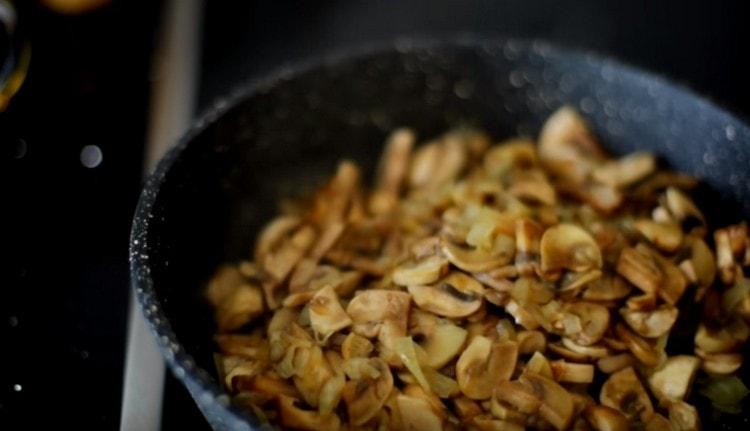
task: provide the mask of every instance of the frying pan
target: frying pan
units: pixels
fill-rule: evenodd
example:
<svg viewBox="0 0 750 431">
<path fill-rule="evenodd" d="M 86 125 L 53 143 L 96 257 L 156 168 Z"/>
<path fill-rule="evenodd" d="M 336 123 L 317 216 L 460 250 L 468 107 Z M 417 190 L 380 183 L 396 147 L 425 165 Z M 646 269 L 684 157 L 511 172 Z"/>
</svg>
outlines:
<svg viewBox="0 0 750 431">
<path fill-rule="evenodd" d="M 519 135 L 536 136 L 546 116 L 563 104 L 573 105 L 588 117 L 608 150 L 617 155 L 644 148 L 659 154 L 667 165 L 706 180 L 698 198 L 714 226 L 750 216 L 750 129 L 737 118 L 695 94 L 652 74 L 609 60 L 535 41 L 462 38 L 449 41 L 409 40 L 345 51 L 287 68 L 243 87 L 208 110 L 160 163 L 146 183 L 133 222 L 130 254 L 132 283 L 140 305 L 174 375 L 184 383 L 209 422 L 216 429 L 252 429 L 260 426 L 255 418 L 233 407 L 217 383 L 212 358 L 213 313 L 201 294 L 206 281 L 220 262 L 248 258 L 255 234 L 277 211 L 280 198 L 304 194 L 332 173 L 339 159 L 354 159 L 370 174 L 389 130 L 399 126 L 412 126 L 421 138 L 429 138 L 457 125 L 479 126 L 498 139 Z M 741 429 L 750 416 L 747 401 L 742 415 L 713 417 L 703 413 L 705 429 Z M 669 345 L 678 350 L 692 350 L 691 340 L 675 336 Z M 706 401 L 694 393 L 690 400 L 705 410 Z"/>
</svg>

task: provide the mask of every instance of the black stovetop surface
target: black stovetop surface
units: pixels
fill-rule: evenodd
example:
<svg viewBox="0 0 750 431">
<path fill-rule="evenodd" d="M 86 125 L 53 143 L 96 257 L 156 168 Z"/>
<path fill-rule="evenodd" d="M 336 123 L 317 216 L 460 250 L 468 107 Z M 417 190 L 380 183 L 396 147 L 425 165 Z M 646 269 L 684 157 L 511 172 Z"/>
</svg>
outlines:
<svg viewBox="0 0 750 431">
<path fill-rule="evenodd" d="M 29 23 L 33 53 L 29 79 L 7 112 L 0 114 L 0 142 L 3 153 L 3 203 L 5 263 L 0 266 L 4 279 L 0 313 L 0 426 L 43 423 L 74 424 L 83 429 L 113 429 L 119 425 L 127 300 L 127 245 L 130 221 L 140 186 L 148 102 L 149 62 L 160 6 L 158 2 L 114 2 L 103 10 L 84 17 L 62 17 L 43 10 L 36 2 L 23 2 L 22 15 Z M 748 7 L 745 2 L 660 1 L 602 2 L 598 0 L 558 1 L 381 1 L 343 0 L 324 2 L 206 2 L 199 87 L 199 111 L 238 83 L 285 63 L 338 47 L 403 35 L 439 35 L 469 31 L 481 34 L 544 38 L 565 45 L 589 49 L 656 71 L 696 89 L 745 117 L 750 116 L 750 74 L 744 60 L 750 31 L 746 25 Z M 179 383 L 167 377 L 163 416 L 163 429 L 206 427 L 199 412 Z M 81 152 L 86 145 L 96 145 L 103 153 L 102 163 L 93 169 L 81 165 Z"/>
</svg>

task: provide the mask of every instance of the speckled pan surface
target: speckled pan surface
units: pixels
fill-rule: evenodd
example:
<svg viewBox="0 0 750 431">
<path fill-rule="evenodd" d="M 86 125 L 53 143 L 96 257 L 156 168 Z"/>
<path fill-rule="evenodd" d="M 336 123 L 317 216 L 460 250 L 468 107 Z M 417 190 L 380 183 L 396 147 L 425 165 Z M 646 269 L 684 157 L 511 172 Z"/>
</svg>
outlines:
<svg viewBox="0 0 750 431">
<path fill-rule="evenodd" d="M 214 429 L 255 429 L 257 421 L 232 407 L 214 379 L 211 336 L 214 331 L 212 313 L 202 296 L 203 286 L 218 262 L 248 257 L 255 232 L 276 212 L 279 199 L 304 194 L 331 174 L 338 160 L 350 157 L 371 171 L 387 132 L 397 126 L 413 126 L 421 137 L 430 137 L 458 124 L 481 126 L 498 139 L 518 134 L 535 136 L 546 115 L 564 103 L 574 105 L 591 120 L 607 148 L 615 154 L 650 148 L 673 167 L 704 178 L 706 185 L 698 198 L 708 204 L 708 221 L 719 224 L 750 215 L 750 129 L 737 118 L 687 90 L 648 73 L 590 55 L 560 49 L 541 42 L 465 38 L 449 42 L 401 40 L 390 45 L 362 48 L 280 70 L 266 79 L 249 84 L 223 100 L 201 117 L 147 180 L 133 223 L 130 254 L 132 283 L 142 309 L 175 376 L 185 384 Z M 746 429 L 749 413 L 705 423 L 705 429 Z"/>
</svg>

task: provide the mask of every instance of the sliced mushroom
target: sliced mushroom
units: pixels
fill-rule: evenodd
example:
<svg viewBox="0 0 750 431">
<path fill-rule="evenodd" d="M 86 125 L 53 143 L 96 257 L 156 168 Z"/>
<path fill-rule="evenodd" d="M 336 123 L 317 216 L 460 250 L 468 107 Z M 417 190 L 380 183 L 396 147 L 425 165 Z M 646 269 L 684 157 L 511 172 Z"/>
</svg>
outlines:
<svg viewBox="0 0 750 431">
<path fill-rule="evenodd" d="M 426 365 L 434 369 L 440 369 L 458 355 L 463 347 L 467 338 L 467 331 L 459 326 L 449 323 L 444 323 L 436 326 L 433 332 L 425 338 L 425 341 L 421 345 L 426 354 Z"/>
<path fill-rule="evenodd" d="M 502 381 L 493 392 L 493 397 L 509 405 L 515 410 L 524 414 L 536 414 L 542 403 L 541 398 L 526 385 L 515 379 L 515 381 Z M 571 403 L 571 411 L 572 409 L 572 401 Z"/>
<path fill-rule="evenodd" d="M 621 370 L 635 365 L 635 359 L 631 353 L 621 353 L 619 354 L 613 355 L 600 358 L 597 362 L 597 366 L 599 370 L 606 374 L 611 374 Z"/>
<path fill-rule="evenodd" d="M 649 293 L 655 293 L 661 284 L 664 276 L 658 264 L 652 255 L 635 248 L 627 247 L 622 250 L 618 260 L 616 269 L 618 273 L 644 292 Z"/>
<path fill-rule="evenodd" d="M 609 326 L 610 317 L 609 310 L 602 305 L 590 302 L 580 301 L 566 304 L 563 309 L 565 313 L 562 321 L 563 331 L 566 337 L 570 338 L 574 342 L 583 346 L 589 346 L 601 340 Z M 570 320 L 574 322 L 571 326 L 565 323 Z"/>
<path fill-rule="evenodd" d="M 552 376 L 557 382 L 578 383 L 592 383 L 594 376 L 594 367 L 590 364 L 580 364 L 559 360 L 555 361 L 551 361 L 550 364 L 552 372 Z"/>
<path fill-rule="evenodd" d="M 524 330 L 518 332 L 516 339 L 519 347 L 519 354 L 530 354 L 536 352 L 542 352 L 546 349 L 547 341 L 543 332 L 532 330 Z"/>
<path fill-rule="evenodd" d="M 582 298 L 589 301 L 615 301 L 627 297 L 632 288 L 619 276 L 615 274 L 604 273 L 601 277 L 587 284 L 582 294 Z"/>
<path fill-rule="evenodd" d="M 309 308 L 310 320 L 311 326 L 315 333 L 316 337 L 319 341 L 325 341 L 334 333 L 352 324 L 352 320 L 347 314 L 341 306 L 338 297 L 331 286 L 327 286 L 317 291 L 308 304 Z"/>
<path fill-rule="evenodd" d="M 666 206 L 674 218 L 681 223 L 683 230 L 687 232 L 696 232 L 701 236 L 705 233 L 706 225 L 705 217 L 692 200 L 680 190 L 674 187 L 668 187 L 665 193 L 665 198 Z"/>
<path fill-rule="evenodd" d="M 221 265 L 216 271 L 209 281 L 206 290 L 206 297 L 213 306 L 216 307 L 235 291 L 237 287 L 245 283 L 245 280 L 242 274 L 235 266 L 229 265 Z"/>
<path fill-rule="evenodd" d="M 518 351 L 517 343 L 510 341 L 503 341 L 494 343 L 488 338 L 481 336 L 476 336 L 471 341 L 459 358 L 456 364 L 456 374 L 459 387 L 464 394 L 471 399 L 488 399 L 492 395 L 492 391 L 497 384 L 510 378 L 515 368 Z"/>
<path fill-rule="evenodd" d="M 734 258 L 731 247 L 730 238 L 728 229 L 719 229 L 714 232 L 714 239 L 716 246 L 716 266 L 718 267 L 720 276 L 723 283 L 729 285 L 733 284 L 734 282 L 736 272 Z"/>
<path fill-rule="evenodd" d="M 526 429 L 523 425 L 508 421 L 493 418 L 492 416 L 484 414 L 485 415 L 477 415 L 470 420 L 471 429 L 475 429 L 478 431 L 522 431 Z"/>
<path fill-rule="evenodd" d="M 654 366 L 658 365 L 661 359 L 660 352 L 652 345 L 627 329 L 626 327 L 621 324 L 617 324 L 615 327 L 615 332 L 626 345 L 630 351 L 639 361 L 648 366 Z"/>
<path fill-rule="evenodd" d="M 512 316 L 517 324 L 528 330 L 535 330 L 541 326 L 540 317 L 537 313 L 532 312 L 534 305 L 527 306 L 523 306 L 514 300 L 509 300 L 505 306 L 505 311 Z"/>
<path fill-rule="evenodd" d="M 607 347 L 597 343 L 599 345 L 589 345 L 585 346 L 577 343 L 571 339 L 563 337 L 561 340 L 563 346 L 572 351 L 580 354 L 585 355 L 589 358 L 601 358 L 606 356 L 610 353 Z"/>
<path fill-rule="evenodd" d="M 388 138 L 378 168 L 376 188 L 370 199 L 369 206 L 371 212 L 375 214 L 384 214 L 392 211 L 397 204 L 402 184 L 409 167 L 411 151 L 416 139 L 414 132 L 410 129 L 402 128 L 393 131 Z"/>
<path fill-rule="evenodd" d="M 367 357 L 372 352 L 374 348 L 372 344 L 368 339 L 350 331 L 346 338 L 341 346 L 341 354 L 344 360 L 357 357 Z"/>
<path fill-rule="evenodd" d="M 534 395 L 541 401 L 539 409 L 539 415 L 557 429 L 562 430 L 566 429 L 572 421 L 574 410 L 573 399 L 566 389 L 561 386 L 553 380 L 534 373 L 524 373 L 519 377 L 519 381 Z"/>
<path fill-rule="evenodd" d="M 418 307 L 424 310 L 446 317 L 459 318 L 468 316 L 475 312 L 482 306 L 484 289 L 480 283 L 465 274 L 458 272 L 453 272 L 433 286 L 409 286 L 408 290 Z"/>
<path fill-rule="evenodd" d="M 536 146 L 533 141 L 525 139 L 512 139 L 501 143 L 488 149 L 484 156 L 483 165 L 485 171 L 489 177 L 496 179 L 500 179 L 514 169 L 523 169 L 533 167 L 538 164 L 538 160 L 536 152 Z"/>
<path fill-rule="evenodd" d="M 603 405 L 589 405 L 584 412 L 584 416 L 593 429 L 597 431 L 626 431 L 631 429 L 630 424 L 625 416 L 617 410 Z"/>
<path fill-rule="evenodd" d="M 513 259 L 515 248 L 514 238 L 506 235 L 500 234 L 494 238 L 491 249 L 487 250 L 480 248 L 475 248 L 471 249 L 458 245 L 447 239 L 443 239 L 442 244 L 442 251 L 448 260 L 457 267 L 465 271 L 472 272 L 479 272 L 488 271 L 507 264 Z"/>
<path fill-rule="evenodd" d="M 443 430 L 442 420 L 440 416 L 434 412 L 430 405 L 425 399 L 404 395 L 398 395 L 396 398 L 397 405 L 402 414 L 403 429 L 416 431 L 421 430 Z"/>
<path fill-rule="evenodd" d="M 243 284 L 234 288 L 233 291 L 223 298 L 216 308 L 216 319 L 219 330 L 223 332 L 230 331 L 238 329 L 261 315 L 264 310 L 263 293 L 259 287 L 249 284 Z"/>
<path fill-rule="evenodd" d="M 549 378 L 554 378 L 553 370 L 551 363 L 543 354 L 539 352 L 535 352 L 532 356 L 528 361 L 523 369 L 523 373 L 529 372 L 537 374 Z"/>
<path fill-rule="evenodd" d="M 265 226 L 258 237 L 254 252 L 254 258 L 255 262 L 263 262 L 264 257 L 289 235 L 291 234 L 294 229 L 298 227 L 301 221 L 299 217 L 295 216 L 284 215 L 274 219 Z"/>
<path fill-rule="evenodd" d="M 647 421 L 645 425 L 645 431 L 676 431 L 668 419 L 658 413 L 654 413 Z"/>
<path fill-rule="evenodd" d="M 477 415 L 483 414 L 482 408 L 477 402 L 466 397 L 461 395 L 452 400 L 452 402 L 454 409 L 458 415 L 464 422 L 468 422 L 472 418 Z"/>
<path fill-rule="evenodd" d="M 557 201 L 556 191 L 549 182 L 543 171 L 538 169 L 534 169 L 515 172 L 511 174 L 511 179 L 508 188 L 508 193 L 526 202 L 547 205 L 555 205 Z"/>
<path fill-rule="evenodd" d="M 405 292 L 391 290 L 371 289 L 358 294 L 349 302 L 346 311 L 354 323 L 353 331 L 365 336 L 376 336 L 386 350 L 391 351 L 396 338 L 406 336 L 406 331 L 411 299 L 411 295 Z M 371 328 L 369 332 L 366 328 Z"/>
<path fill-rule="evenodd" d="M 495 393 L 490 402 L 490 411 L 494 417 L 502 420 L 519 424 L 523 424 L 526 422 L 527 416 L 505 402 L 499 400 Z"/>
<path fill-rule="evenodd" d="M 746 324 L 740 319 L 734 319 L 724 326 L 716 329 L 709 328 L 705 323 L 701 322 L 698 327 L 695 334 L 694 341 L 696 347 L 707 353 L 722 353 L 731 351 L 742 345 L 748 338 L 750 334 L 750 330 Z"/>
<path fill-rule="evenodd" d="M 459 139 L 442 139 L 438 142 L 430 143 L 417 149 L 413 156 L 409 174 L 409 182 L 412 187 L 417 188 L 433 189 L 455 178 L 464 168 L 467 161 L 466 147 Z"/>
<path fill-rule="evenodd" d="M 663 280 L 657 293 L 667 303 L 674 305 L 678 302 L 687 287 L 687 281 L 681 270 L 670 260 L 666 258 L 656 251 L 648 249 L 645 245 L 640 244 L 635 248 L 652 254 L 663 274 Z"/>
<path fill-rule="evenodd" d="M 352 425 L 363 425 L 376 415 L 380 410 L 393 389 L 393 378 L 390 370 L 387 364 L 378 358 L 369 359 L 371 366 L 378 370 L 379 374 L 377 378 L 373 378 L 363 377 L 359 379 L 350 380 L 346 383 L 342 392 L 342 398 L 346 405 L 349 419 Z"/>
<path fill-rule="evenodd" d="M 326 430 L 338 430 L 340 427 L 340 420 L 336 414 L 321 415 L 317 410 L 306 410 L 299 406 L 299 401 L 291 397 L 284 395 L 278 395 L 278 404 L 282 425 L 289 428 L 309 431 Z"/>
<path fill-rule="evenodd" d="M 318 190 L 313 201 L 308 214 L 308 219 L 319 226 L 326 226 L 333 222 L 338 222 L 344 220 L 353 209 L 360 185 L 360 173 L 359 169 L 355 163 L 349 160 L 345 160 L 339 163 L 336 173 L 325 186 Z"/>
<path fill-rule="evenodd" d="M 602 267 L 602 258 L 600 249 L 590 234 L 577 225 L 563 223 L 548 229 L 543 234 L 540 247 L 541 257 L 541 271 L 546 272 L 552 272 L 565 269 L 581 272 Z"/>
<path fill-rule="evenodd" d="M 743 360 L 743 355 L 740 353 L 707 353 L 697 348 L 694 352 L 702 359 L 701 364 L 702 369 L 708 373 L 712 374 L 727 375 L 735 372 L 742 366 Z"/>
<path fill-rule="evenodd" d="M 676 321 L 678 316 L 679 310 L 673 306 L 666 304 L 650 311 L 638 311 L 627 308 L 620 308 L 620 314 L 632 329 L 641 336 L 649 338 L 656 338 L 668 333 Z"/>
<path fill-rule="evenodd" d="M 606 162 L 602 165 L 594 169 L 592 175 L 595 180 L 601 183 L 614 187 L 621 188 L 629 186 L 640 181 L 652 173 L 656 168 L 656 161 L 653 154 L 645 152 L 636 152 L 623 157 L 619 159 Z"/>
<path fill-rule="evenodd" d="M 654 394 L 659 399 L 683 400 L 688 393 L 692 385 L 693 380 L 700 365 L 700 359 L 694 356 L 684 355 L 676 355 L 668 358 L 662 367 L 651 375 L 648 380 L 649 386 Z"/>
<path fill-rule="evenodd" d="M 668 404 L 668 414 L 670 423 L 673 429 L 679 431 L 697 431 L 701 429 L 700 419 L 697 411 L 695 407 L 683 401 L 675 401 Z"/>
<path fill-rule="evenodd" d="M 697 238 L 692 238 L 690 245 L 691 249 L 690 260 L 689 260 L 691 269 L 695 277 L 695 280 L 690 280 L 699 285 L 695 295 L 695 302 L 700 301 L 703 297 L 708 288 L 712 285 L 716 276 L 716 265 L 713 253 L 703 239 Z"/>
<path fill-rule="evenodd" d="M 675 251 L 681 246 L 683 239 L 683 233 L 679 226 L 675 223 L 661 223 L 648 219 L 643 218 L 636 221 L 633 226 L 641 234 L 650 242 L 660 249 L 670 253 Z"/>
<path fill-rule="evenodd" d="M 515 230 L 516 251 L 515 258 L 515 266 L 519 274 L 526 275 L 531 275 L 537 272 L 539 263 L 540 243 L 541 237 L 543 232 L 541 226 L 529 218 L 523 218 L 516 221 Z"/>
<path fill-rule="evenodd" d="M 251 390 L 258 393 L 263 394 L 271 398 L 274 398 L 281 395 L 299 399 L 300 395 L 295 386 L 288 383 L 274 374 L 264 373 L 265 374 L 256 375 L 253 380 Z"/>
<path fill-rule="evenodd" d="M 654 412 L 652 403 L 645 389 L 641 383 L 632 367 L 628 367 L 611 375 L 603 385 L 600 394 L 600 400 L 601 404 L 619 411 L 625 415 L 629 421 L 638 421 L 645 422 L 650 416 Z"/>
<path fill-rule="evenodd" d="M 293 379 L 295 386 L 306 402 L 313 407 L 317 407 L 321 389 L 327 380 L 333 377 L 334 375 L 320 347 L 316 346 L 311 346 L 297 349 L 292 361 L 293 373 Z"/>
<path fill-rule="evenodd" d="M 448 260 L 441 256 L 433 255 L 418 261 L 405 263 L 396 268 L 393 273 L 393 282 L 402 286 L 431 284 L 436 281 L 447 272 L 449 264 Z"/>
</svg>

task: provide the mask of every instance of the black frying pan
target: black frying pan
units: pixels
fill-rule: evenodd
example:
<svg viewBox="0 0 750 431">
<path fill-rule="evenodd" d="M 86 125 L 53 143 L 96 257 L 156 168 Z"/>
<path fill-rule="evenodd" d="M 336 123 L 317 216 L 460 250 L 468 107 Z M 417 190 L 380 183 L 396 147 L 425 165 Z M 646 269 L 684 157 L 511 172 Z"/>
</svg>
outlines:
<svg viewBox="0 0 750 431">
<path fill-rule="evenodd" d="M 409 42 L 352 51 L 286 69 L 245 87 L 207 112 L 161 162 L 146 184 L 134 220 L 131 244 L 131 278 L 142 308 L 176 377 L 186 385 L 210 423 L 217 429 L 250 429 L 258 422 L 228 405 L 229 399 L 216 384 L 212 355 L 213 314 L 201 295 L 205 282 L 220 261 L 248 258 L 256 231 L 276 213 L 278 200 L 308 190 L 334 172 L 335 164 L 342 158 L 354 159 L 371 172 L 387 132 L 397 126 L 411 126 L 424 138 L 438 134 L 453 126 L 467 124 L 483 127 L 498 139 L 520 134 L 535 136 L 547 115 L 562 104 L 572 104 L 591 120 L 607 148 L 616 154 L 642 149 L 653 150 L 674 168 L 697 175 L 707 182 L 698 202 L 708 206 L 707 217 L 715 225 L 750 216 L 750 129 L 735 117 L 694 94 L 660 78 L 613 61 L 557 48 L 538 42 L 463 39 L 447 43 L 431 41 Z M 744 429 L 750 413 L 748 402 L 742 415 L 706 419 L 704 429 Z M 675 339 L 676 348 L 690 350 L 690 340 Z M 706 402 L 694 394 L 691 400 L 704 409 Z"/>
</svg>

